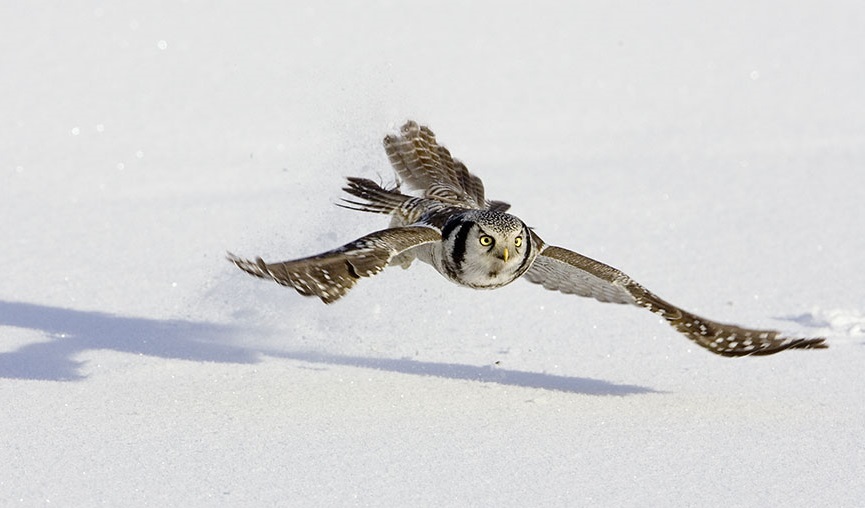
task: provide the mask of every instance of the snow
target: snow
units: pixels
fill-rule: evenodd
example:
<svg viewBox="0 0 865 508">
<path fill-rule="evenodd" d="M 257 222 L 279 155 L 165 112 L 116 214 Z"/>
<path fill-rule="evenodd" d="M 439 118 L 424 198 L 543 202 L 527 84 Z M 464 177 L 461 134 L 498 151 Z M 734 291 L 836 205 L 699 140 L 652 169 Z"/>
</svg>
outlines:
<svg viewBox="0 0 865 508">
<path fill-rule="evenodd" d="M 0 187 L 2 284 L 0 291 L 0 506 L 531 505 L 861 506 L 865 495 L 865 305 L 863 165 L 865 161 L 865 9 L 860 2 L 677 2 L 661 5 L 626 2 L 513 5 L 497 3 L 216 3 L 193 0 L 182 2 L 3 3 L 0 37 Z M 545 291 L 526 282 L 483 293 L 453 286 L 428 266 L 388 269 L 331 306 L 247 276 L 225 261 L 225 251 L 280 260 L 321 252 L 386 226 L 386 218 L 336 208 L 345 176 L 392 178 L 379 140 L 410 117 L 428 125 L 483 180 L 491 198 L 506 200 L 544 239 L 617 266 L 661 296 L 709 318 L 829 339 L 830 349 L 737 359 L 720 358 L 694 346 L 649 312 Z"/>
</svg>

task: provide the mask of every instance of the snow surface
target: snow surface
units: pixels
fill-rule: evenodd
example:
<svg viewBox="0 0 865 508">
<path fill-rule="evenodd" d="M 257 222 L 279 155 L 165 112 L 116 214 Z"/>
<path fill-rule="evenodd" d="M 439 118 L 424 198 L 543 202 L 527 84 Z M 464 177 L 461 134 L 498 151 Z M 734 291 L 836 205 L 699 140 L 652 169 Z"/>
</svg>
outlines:
<svg viewBox="0 0 865 508">
<path fill-rule="evenodd" d="M 865 502 L 865 198 L 865 5 L 860 2 L 637 2 L 423 3 L 24 2 L 13 0 L 0 5 L 0 225 L 0 406 L 0 506 L 529 505 L 862 506 Z M 409 117 L 430 125 L 446 145 L 486 182 L 489 197 L 504 200 L 546 240 L 612 263 L 664 297 L 709 318 L 829 337 L 830 349 L 737 360 L 701 351 L 646 311 L 560 295 L 523 282 L 487 293 L 450 285 L 428 266 L 388 270 L 331 307 L 247 276 L 225 262 L 224 251 L 279 260 L 320 252 L 386 225 L 386 218 L 334 208 L 345 175 L 392 178 L 379 140 Z"/>
</svg>

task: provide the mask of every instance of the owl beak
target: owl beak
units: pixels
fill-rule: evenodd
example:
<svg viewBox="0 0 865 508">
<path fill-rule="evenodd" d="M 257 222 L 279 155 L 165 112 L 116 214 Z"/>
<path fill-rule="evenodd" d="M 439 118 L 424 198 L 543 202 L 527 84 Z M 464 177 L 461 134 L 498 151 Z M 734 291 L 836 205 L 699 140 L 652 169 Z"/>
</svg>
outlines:
<svg viewBox="0 0 865 508">
<path fill-rule="evenodd" d="M 504 249 L 503 247 L 502 258 L 505 261 L 503 262 L 507 262 L 509 257 L 509 252 L 507 247 L 505 247 Z"/>
</svg>

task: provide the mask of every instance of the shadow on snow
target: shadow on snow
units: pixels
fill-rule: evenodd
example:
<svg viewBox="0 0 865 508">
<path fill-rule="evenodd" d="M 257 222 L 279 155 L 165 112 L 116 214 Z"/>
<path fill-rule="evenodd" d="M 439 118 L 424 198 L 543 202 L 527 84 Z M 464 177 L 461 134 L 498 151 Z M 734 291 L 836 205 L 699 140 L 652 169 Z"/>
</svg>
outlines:
<svg viewBox="0 0 865 508">
<path fill-rule="evenodd" d="M 246 327 L 181 320 L 162 320 L 120 316 L 92 311 L 82 311 L 25 303 L 0 301 L 0 325 L 38 330 L 50 336 L 50 341 L 25 345 L 15 351 L 0 353 L 0 377 L 18 379 L 73 381 L 85 378 L 79 372 L 82 363 L 74 358 L 85 351 L 103 349 L 163 358 L 208 362 L 247 364 L 256 363 L 262 355 L 296 360 L 316 364 L 350 366 L 413 375 L 472 381 L 594 395 L 625 395 L 655 393 L 651 388 L 611 383 L 603 380 L 510 370 L 486 366 L 429 362 L 406 359 L 371 358 L 312 352 L 292 352 L 250 349 L 225 344 L 231 337 L 252 331 Z"/>
<path fill-rule="evenodd" d="M 73 359 L 84 351 L 103 349 L 158 357 L 202 361 L 240 363 L 255 363 L 258 357 L 254 352 L 220 343 L 220 339 L 226 339 L 240 330 L 234 327 L 216 324 L 179 320 L 164 320 L 119 316 L 93 311 L 82 311 L 25 303 L 0 301 L 0 325 L 39 330 L 50 337 L 51 341 L 28 344 L 13 352 L 0 353 L 0 377 L 65 381 L 84 378 L 78 372 L 82 362 Z"/>
<path fill-rule="evenodd" d="M 504 385 L 551 390 L 592 395 L 615 395 L 619 396 L 657 392 L 649 388 L 632 385 L 616 384 L 601 380 L 589 378 L 560 376 L 551 374 L 502 369 L 490 366 L 477 366 L 462 364 L 428 362 L 409 359 L 394 359 L 359 357 L 310 352 L 280 352 L 268 354 L 275 357 L 289 358 L 311 363 L 350 366 L 398 373 L 458 380 L 466 380 Z"/>
</svg>

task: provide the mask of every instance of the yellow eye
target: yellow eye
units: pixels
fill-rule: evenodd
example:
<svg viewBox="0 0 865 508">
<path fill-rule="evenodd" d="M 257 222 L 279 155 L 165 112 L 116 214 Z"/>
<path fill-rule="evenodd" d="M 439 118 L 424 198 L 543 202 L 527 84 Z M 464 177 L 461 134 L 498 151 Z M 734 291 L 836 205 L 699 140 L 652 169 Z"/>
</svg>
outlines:
<svg viewBox="0 0 865 508">
<path fill-rule="evenodd" d="M 523 238 L 519 236 L 514 239 L 514 246 L 518 248 L 519 247 L 521 247 L 523 242 Z"/>
<path fill-rule="evenodd" d="M 487 235 L 484 235 L 480 236 L 479 241 L 481 245 L 486 247 L 490 246 L 494 243 L 494 239 L 491 236 Z"/>
</svg>

